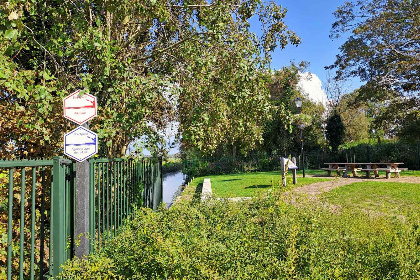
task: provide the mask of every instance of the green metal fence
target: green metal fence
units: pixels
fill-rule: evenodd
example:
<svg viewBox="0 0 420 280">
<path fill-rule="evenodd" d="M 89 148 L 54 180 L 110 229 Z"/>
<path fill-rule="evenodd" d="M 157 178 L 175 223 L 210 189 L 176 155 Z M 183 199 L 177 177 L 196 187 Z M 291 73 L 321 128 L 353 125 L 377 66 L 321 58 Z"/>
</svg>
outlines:
<svg viewBox="0 0 420 280">
<path fill-rule="evenodd" d="M 144 187 L 142 203 L 143 203 L 143 207 L 151 208 L 154 210 L 156 210 L 162 200 L 163 192 L 162 162 L 161 157 L 159 160 L 155 159 L 143 159 L 141 163 L 141 170 L 143 179 L 142 183 Z"/>
<path fill-rule="evenodd" d="M 0 226 L 0 234 L 7 237 L 7 241 L 0 240 L 0 251 L 7 252 L 7 258 L 0 258 L 0 274 L 4 275 L 9 279 L 44 279 L 48 276 L 57 276 L 60 271 L 60 265 L 73 257 L 75 244 L 74 225 L 75 185 L 75 164 L 71 161 L 58 156 L 50 160 L 30 160 L 0 161 L 0 218 L 2 222 Z M 115 236 L 125 219 L 129 217 L 137 206 L 144 206 L 156 209 L 162 198 L 161 160 L 147 159 L 140 160 L 106 159 L 92 159 L 90 163 L 90 219 L 91 252 L 100 247 L 106 245 L 107 240 Z"/>
</svg>

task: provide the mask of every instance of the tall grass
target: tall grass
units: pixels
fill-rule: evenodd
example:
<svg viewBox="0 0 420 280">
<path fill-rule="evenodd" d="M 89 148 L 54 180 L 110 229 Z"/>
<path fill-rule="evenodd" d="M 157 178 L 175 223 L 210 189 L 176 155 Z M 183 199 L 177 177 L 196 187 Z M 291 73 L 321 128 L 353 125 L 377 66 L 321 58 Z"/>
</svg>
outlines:
<svg viewBox="0 0 420 280">
<path fill-rule="evenodd" d="M 420 219 L 418 214 L 413 214 L 410 220 L 398 219 L 383 215 L 371 215 L 366 211 L 355 209 L 343 209 L 337 212 L 313 205 L 303 204 L 299 207 L 284 203 L 281 194 L 276 193 L 270 196 L 256 198 L 250 201 L 238 203 L 232 203 L 223 200 L 213 201 L 204 204 L 186 203 L 178 203 L 169 210 L 161 209 L 155 212 L 147 209 L 139 209 L 134 219 L 126 224 L 120 235 L 116 238 L 97 256 L 87 261 L 76 260 L 67 264 L 63 276 L 71 278 L 84 277 L 93 271 L 99 275 L 125 279 L 417 279 L 420 274 Z"/>
</svg>

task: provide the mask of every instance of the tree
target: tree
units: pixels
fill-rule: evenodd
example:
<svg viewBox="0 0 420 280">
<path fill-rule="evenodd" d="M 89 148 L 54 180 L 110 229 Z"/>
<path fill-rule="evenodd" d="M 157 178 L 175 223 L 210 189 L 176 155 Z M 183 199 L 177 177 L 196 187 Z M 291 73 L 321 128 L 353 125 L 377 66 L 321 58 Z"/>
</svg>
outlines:
<svg viewBox="0 0 420 280">
<path fill-rule="evenodd" d="M 328 142 L 331 147 L 332 151 L 337 151 L 339 146 L 344 142 L 345 131 L 345 127 L 340 116 L 337 112 L 334 111 L 330 117 L 328 118 L 326 128 L 326 137 Z"/>
<path fill-rule="evenodd" d="M 301 73 L 306 69 L 307 63 L 303 62 L 299 65 L 293 64 L 280 70 L 274 72 L 271 78 L 268 82 L 268 87 L 270 90 L 270 117 L 265 123 L 263 136 L 264 140 L 262 148 L 270 153 L 276 151 L 284 155 L 293 151 L 299 151 L 301 147 L 301 131 L 300 127 L 305 127 L 302 135 L 305 140 L 305 146 L 310 149 L 315 149 L 320 146 L 323 138 L 322 125 L 323 120 L 322 115 L 325 109 L 322 104 L 317 104 L 313 102 L 306 96 L 302 92 L 298 85 L 299 81 L 304 78 Z M 298 97 L 303 98 L 302 108 L 299 112 L 295 105 L 295 99 Z"/>
<path fill-rule="evenodd" d="M 347 40 L 340 48 L 341 53 L 332 67 L 337 69 L 337 78 L 353 76 L 359 77 L 364 81 L 387 88 L 391 88 L 400 93 L 413 93 L 420 90 L 420 78 L 419 71 L 420 62 L 418 58 L 420 54 L 420 20 L 418 16 L 420 9 L 420 1 L 396 0 L 361 0 L 359 1 L 350 1 L 339 7 L 335 13 L 337 20 L 333 25 L 332 37 L 335 38 L 346 32 L 351 32 L 351 36 Z"/>
<path fill-rule="evenodd" d="M 358 1 L 350 1 L 339 7 L 335 13 L 337 20 L 333 25 L 331 37 L 335 38 L 346 32 L 351 32 L 350 36 L 340 48 L 340 52 L 334 64 L 327 68 L 336 69 L 336 79 L 342 79 L 350 77 L 358 77 L 367 83 L 359 89 L 359 98 L 361 102 L 367 102 L 381 104 L 383 109 L 374 121 L 377 131 L 385 131 L 384 137 L 393 137 L 403 130 L 408 130 L 404 126 L 409 124 L 409 119 L 404 121 L 406 115 L 418 115 L 419 110 L 420 72 L 420 19 L 418 15 L 420 11 L 420 2 L 416 0 L 360 0 Z"/>
<path fill-rule="evenodd" d="M 68 1 L 46 1 L 25 2 L 19 1 L 9 1 L 1 6 L 0 21 L 0 36 L 1 58 L 7 71 L 0 76 L 1 102 L 2 113 L 9 115 L 14 123 L 18 120 L 31 132 L 26 140 L 22 135 L 25 131 L 20 129 L 14 134 L 5 135 L 5 140 L 11 141 L 18 150 L 27 151 L 28 142 L 43 143 L 52 148 L 48 154 L 35 150 L 30 156 L 42 155 L 46 156 L 60 153 L 63 132 L 71 128 L 73 124 L 60 118 L 62 97 L 78 88 L 96 95 L 99 103 L 98 116 L 89 125 L 100 135 L 100 154 L 111 157 L 124 155 L 129 143 L 144 135 L 160 144 L 159 132 L 170 122 L 176 120 L 180 121 L 180 132 L 186 146 L 193 146 L 205 152 L 210 152 L 223 141 L 238 142 L 245 149 L 252 147 L 261 136 L 260 128 L 265 108 L 266 90 L 262 84 L 265 78 L 264 70 L 270 60 L 270 54 L 276 46 L 283 47 L 288 43 L 299 44 L 299 38 L 284 25 L 285 10 L 273 3 L 265 5 L 256 0 L 200 1 L 151 0 L 135 1 L 118 0 Z M 265 29 L 263 35 L 259 38 L 249 31 L 248 19 L 254 15 L 259 15 Z M 40 127 L 34 119 L 45 120 Z M 20 111 L 28 113 L 18 115 Z M 47 124 L 46 119 L 53 121 Z"/>
<path fill-rule="evenodd" d="M 368 103 L 357 102 L 358 94 L 357 90 L 351 93 L 345 94 L 340 98 L 335 108 L 335 109 L 339 114 L 342 120 L 342 122 L 345 128 L 344 143 L 352 143 L 356 142 L 367 141 L 370 137 L 371 124 L 372 120 L 369 116 L 370 108 Z"/>
</svg>

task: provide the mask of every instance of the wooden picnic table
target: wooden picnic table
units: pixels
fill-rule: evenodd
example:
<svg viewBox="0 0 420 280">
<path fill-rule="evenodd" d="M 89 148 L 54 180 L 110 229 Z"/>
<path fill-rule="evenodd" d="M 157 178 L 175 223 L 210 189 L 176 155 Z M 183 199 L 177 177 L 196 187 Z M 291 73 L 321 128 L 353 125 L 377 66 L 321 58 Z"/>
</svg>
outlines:
<svg viewBox="0 0 420 280">
<path fill-rule="evenodd" d="M 399 168 L 399 165 L 405 164 L 400 162 L 385 162 L 353 163 L 349 163 L 347 162 L 343 163 L 337 162 L 339 163 L 323 163 L 329 166 L 328 168 L 321 168 L 326 171 L 327 171 L 329 176 L 331 175 L 331 171 L 336 171 L 339 176 L 341 171 L 343 172 L 343 176 L 346 177 L 348 172 L 351 171 L 354 177 L 358 177 L 357 172 L 361 171 L 366 173 L 366 177 L 370 179 L 370 172 L 374 172 L 375 177 L 379 177 L 378 171 L 386 171 L 386 178 L 389 179 L 391 173 L 396 173 L 399 177 L 399 173 L 404 170 L 407 170 L 407 168 Z M 384 166 L 385 164 L 386 168 L 382 168 L 379 166 Z"/>
</svg>

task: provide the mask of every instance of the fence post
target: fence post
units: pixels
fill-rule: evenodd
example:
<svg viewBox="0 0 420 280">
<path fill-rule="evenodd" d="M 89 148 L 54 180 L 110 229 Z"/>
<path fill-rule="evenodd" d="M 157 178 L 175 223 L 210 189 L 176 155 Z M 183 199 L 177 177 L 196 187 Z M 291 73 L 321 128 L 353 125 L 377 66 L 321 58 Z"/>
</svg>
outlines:
<svg viewBox="0 0 420 280">
<path fill-rule="evenodd" d="M 153 210 L 156 210 L 163 199 L 162 183 L 161 168 L 161 158 L 158 158 L 156 164 L 152 165 L 152 170 L 153 180 L 152 184 L 153 192 L 153 207 L 152 205 Z"/>
<path fill-rule="evenodd" d="M 65 167 L 62 166 L 61 157 L 53 157 L 53 187 L 51 197 L 51 206 L 52 210 L 51 219 L 53 221 L 52 226 L 51 239 L 52 237 L 52 257 L 53 263 L 52 276 L 58 276 L 61 271 L 60 267 L 66 260 L 66 230 L 65 223 L 66 219 L 65 214 Z"/>
<path fill-rule="evenodd" d="M 87 242 L 84 246 L 88 245 L 88 248 L 83 248 L 83 254 L 81 251 L 80 254 L 87 255 L 95 251 L 96 234 L 95 233 L 95 222 L 96 224 L 95 217 L 95 162 L 92 160 L 91 162 L 85 161 L 84 171 L 89 171 L 89 173 L 84 175 L 80 180 L 84 180 L 85 187 L 84 194 L 89 197 L 85 198 L 85 203 L 88 203 L 88 205 L 83 205 L 88 208 L 87 214 L 86 212 L 84 213 L 89 215 L 84 217 L 87 221 L 83 220 L 84 224 L 83 227 L 88 230 L 88 236 L 84 237 Z M 77 257 L 81 257 L 80 255 Z"/>
<path fill-rule="evenodd" d="M 286 161 L 285 163 L 285 158 L 283 157 L 281 157 L 280 163 L 281 165 L 280 169 L 281 167 L 282 182 L 282 186 L 285 187 L 286 187 L 286 174 L 285 165 Z"/>
</svg>

